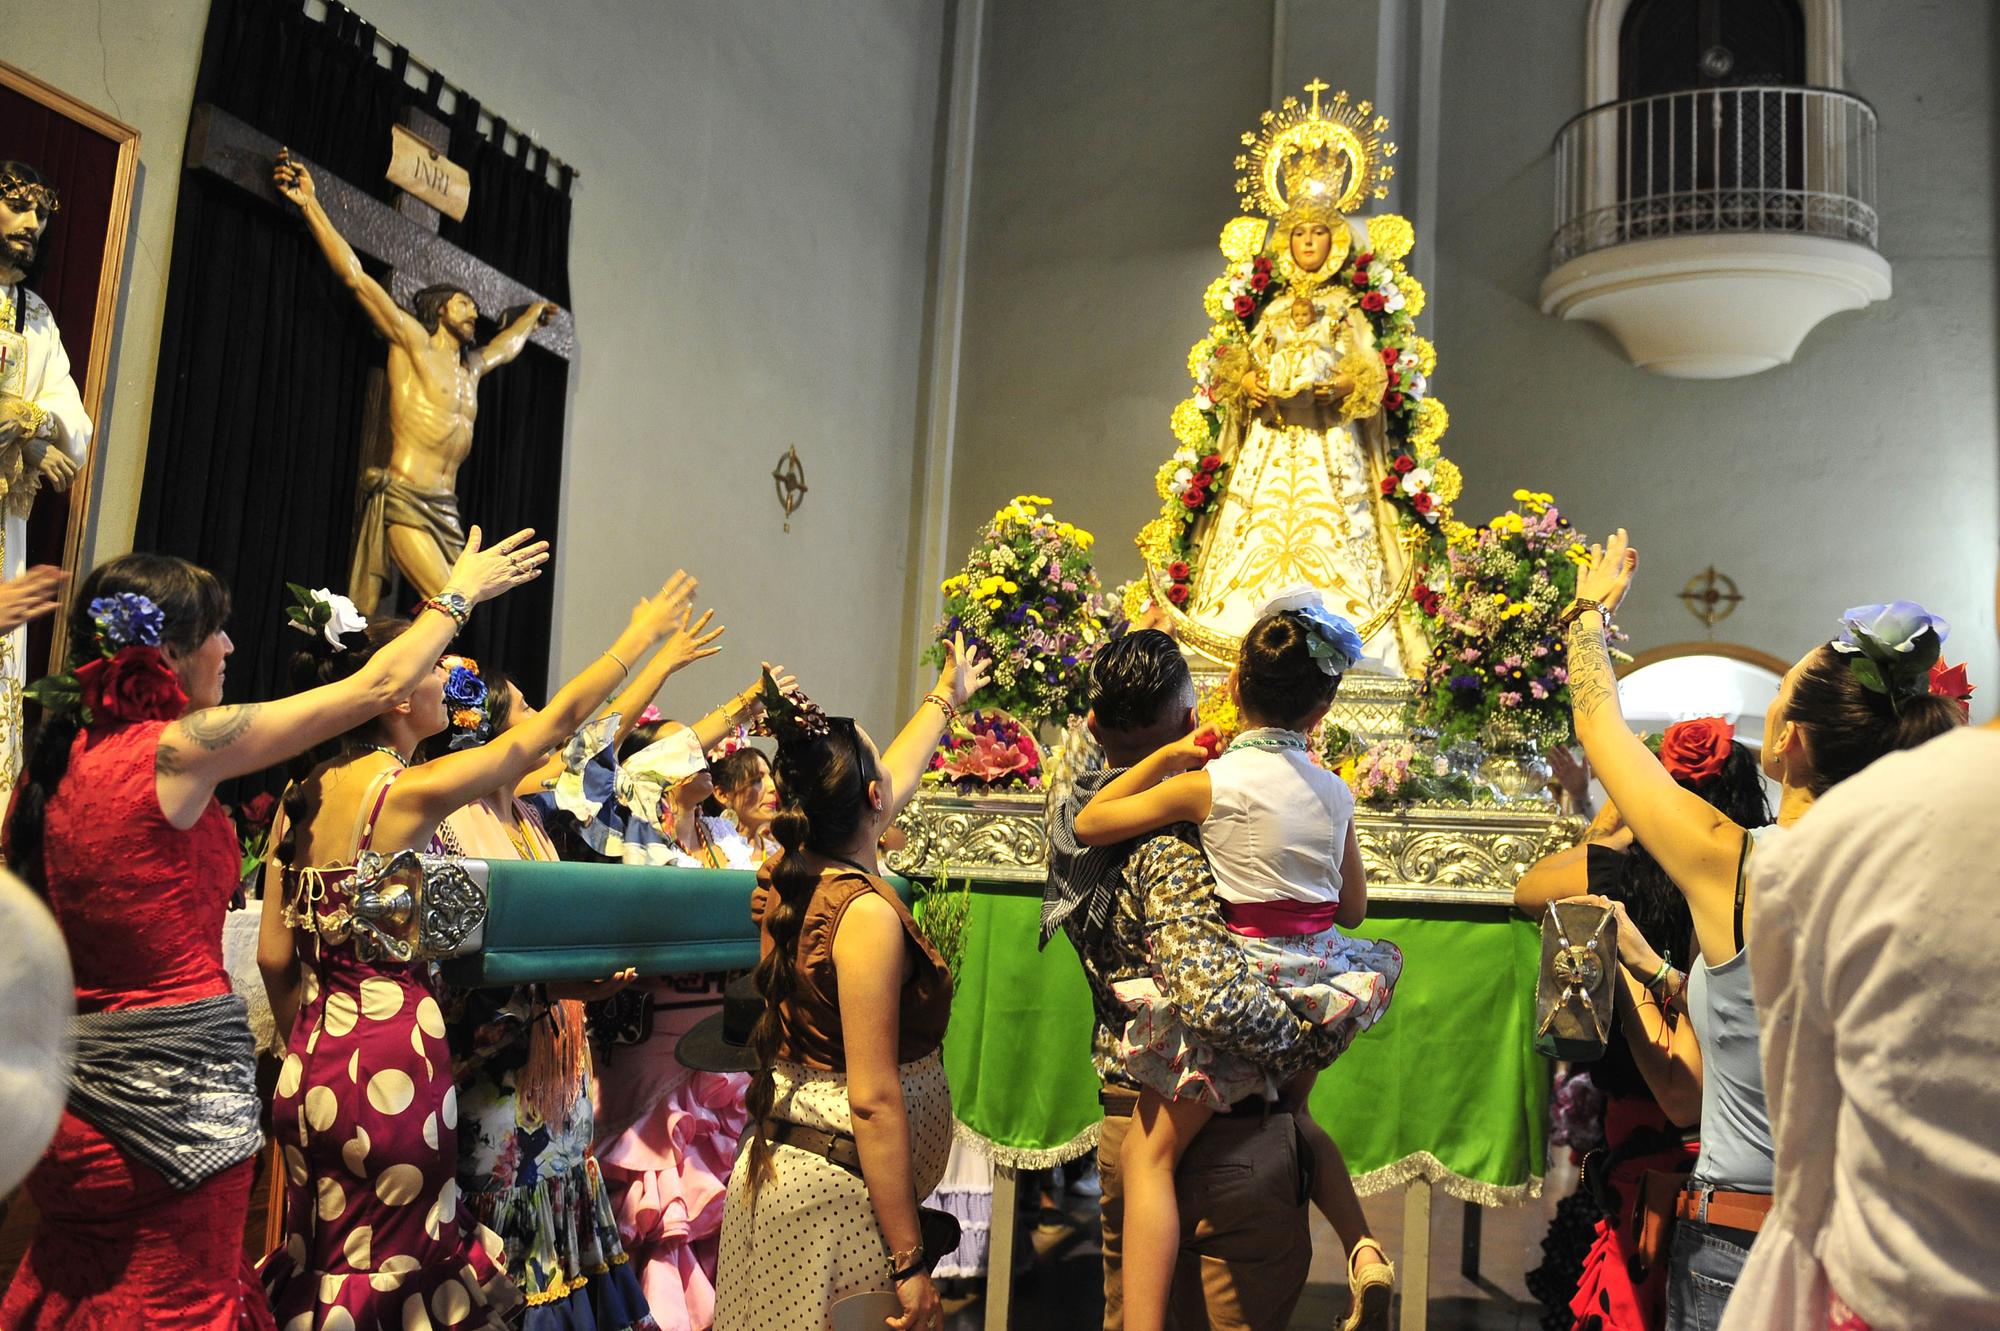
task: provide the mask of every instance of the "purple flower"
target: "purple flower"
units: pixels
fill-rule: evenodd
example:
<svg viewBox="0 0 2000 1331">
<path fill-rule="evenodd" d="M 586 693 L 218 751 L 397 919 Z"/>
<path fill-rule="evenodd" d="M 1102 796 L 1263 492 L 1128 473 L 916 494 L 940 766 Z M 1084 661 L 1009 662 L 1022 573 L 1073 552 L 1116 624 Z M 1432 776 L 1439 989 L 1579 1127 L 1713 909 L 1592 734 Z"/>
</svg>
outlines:
<svg viewBox="0 0 2000 1331">
<path fill-rule="evenodd" d="M 1480 682 L 1476 676 L 1469 674 L 1462 674 L 1453 677 L 1450 682 L 1450 686 L 1453 690 L 1464 691 L 1476 691 L 1480 689 Z"/>
</svg>

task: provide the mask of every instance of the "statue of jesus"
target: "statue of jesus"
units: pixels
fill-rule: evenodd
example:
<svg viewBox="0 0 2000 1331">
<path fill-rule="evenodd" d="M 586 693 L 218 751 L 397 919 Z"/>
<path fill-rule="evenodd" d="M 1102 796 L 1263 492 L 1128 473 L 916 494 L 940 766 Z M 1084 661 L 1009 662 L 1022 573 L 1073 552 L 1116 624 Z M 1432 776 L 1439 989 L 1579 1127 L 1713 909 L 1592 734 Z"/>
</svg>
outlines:
<svg viewBox="0 0 2000 1331">
<path fill-rule="evenodd" d="M 535 329 L 557 313 L 553 302 L 534 302 L 487 344 L 474 347 L 478 309 L 470 293 L 449 284 L 427 287 L 414 294 L 414 312 L 404 310 L 378 282 L 368 276 L 317 200 L 310 170 L 283 150 L 272 173 L 277 190 L 300 209 L 310 231 L 338 278 L 350 289 L 377 332 L 389 342 L 387 373 L 391 452 L 387 467 L 366 469 L 361 480 L 362 507 L 350 577 L 350 596 L 363 614 L 371 614 L 389 589 L 392 561 L 420 598 L 436 595 L 466 544 L 456 496 L 456 477 L 472 445 L 479 382 L 486 373 L 517 358 Z"/>
</svg>

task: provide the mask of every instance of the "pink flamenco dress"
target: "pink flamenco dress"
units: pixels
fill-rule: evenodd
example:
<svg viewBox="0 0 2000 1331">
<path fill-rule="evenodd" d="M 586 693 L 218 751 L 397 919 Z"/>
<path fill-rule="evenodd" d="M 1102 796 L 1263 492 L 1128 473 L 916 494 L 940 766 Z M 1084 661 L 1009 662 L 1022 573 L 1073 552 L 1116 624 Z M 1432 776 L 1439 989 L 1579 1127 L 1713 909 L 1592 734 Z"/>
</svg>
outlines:
<svg viewBox="0 0 2000 1331">
<path fill-rule="evenodd" d="M 248 1202 L 259 1146 L 253 1053 L 241 999 L 232 995 L 222 957 L 222 928 L 241 858 L 232 823 L 213 800 L 191 828 L 176 829 L 159 806 L 154 761 L 160 733 L 186 700 L 146 719 L 118 722 L 100 701 L 100 720 L 76 737 L 68 770 L 46 805 L 44 860 L 48 902 L 68 943 L 76 984 L 78 1057 L 69 1100 L 53 1141 L 25 1185 L 42 1218 L 0 1307 L 0 1327 L 170 1331 L 233 1331 L 272 1327 L 271 1312 L 241 1253 Z M 156 1150 L 161 1135 L 181 1142 Z"/>
<path fill-rule="evenodd" d="M 474 1221 L 457 1184 L 458 1110 L 445 1024 L 431 965 L 390 960 L 353 919 L 357 869 L 341 866 L 298 872 L 290 885 L 292 916 L 305 941 L 303 992 L 273 1101 L 273 1119 L 288 1173 L 284 1243 L 264 1259 L 261 1271 L 277 1321 L 287 1331 L 456 1331 L 500 1327 L 522 1299 L 502 1268 L 500 1239 Z M 394 773 L 374 791 L 357 849 L 365 853 Z"/>
<path fill-rule="evenodd" d="M 727 974 L 677 976 L 651 982 L 652 1024 L 650 1034 L 636 1043 L 613 1046 L 600 1066 L 597 1152 L 614 1204 L 622 1239 L 638 1270 L 645 1294 L 662 1331 L 705 1331 L 714 1324 L 716 1263 L 727 1182 L 748 1117 L 744 1104 L 749 1084 L 748 1076 L 693 1071 L 678 1064 L 674 1052 L 683 1034 L 719 1007 Z"/>
</svg>

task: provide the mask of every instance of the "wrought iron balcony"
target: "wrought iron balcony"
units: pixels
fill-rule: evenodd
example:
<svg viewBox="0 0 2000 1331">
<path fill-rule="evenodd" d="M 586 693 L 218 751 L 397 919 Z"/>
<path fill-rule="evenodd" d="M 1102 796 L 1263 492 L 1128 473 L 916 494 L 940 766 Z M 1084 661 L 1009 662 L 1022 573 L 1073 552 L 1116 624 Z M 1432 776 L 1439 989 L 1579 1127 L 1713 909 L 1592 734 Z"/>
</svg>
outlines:
<svg viewBox="0 0 2000 1331">
<path fill-rule="evenodd" d="M 1555 136 L 1556 213 L 1542 307 L 1548 312 L 1598 322 L 1611 330 L 1636 363 L 1665 374 L 1724 378 L 1788 362 L 1809 328 L 1837 310 L 1856 308 L 1889 295 L 1888 268 L 1877 254 L 1876 115 L 1866 101 L 1832 89 L 1792 86 L 1746 86 L 1680 91 L 1599 106 L 1570 119 Z M 1772 308 L 1731 345 L 1704 348 L 1686 340 L 1699 331 L 1683 317 L 1691 290 L 1649 300 L 1644 290 L 1691 282 L 1737 287 L 1736 300 Z"/>
</svg>

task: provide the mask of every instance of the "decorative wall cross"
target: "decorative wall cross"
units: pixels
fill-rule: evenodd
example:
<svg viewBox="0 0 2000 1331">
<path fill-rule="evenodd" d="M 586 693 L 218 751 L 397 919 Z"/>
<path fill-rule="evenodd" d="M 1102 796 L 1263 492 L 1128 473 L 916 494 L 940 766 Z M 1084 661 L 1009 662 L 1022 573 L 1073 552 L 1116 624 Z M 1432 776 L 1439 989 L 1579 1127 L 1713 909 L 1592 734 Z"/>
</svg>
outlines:
<svg viewBox="0 0 2000 1331">
<path fill-rule="evenodd" d="M 1712 565 L 1691 579 L 1679 596 L 1691 613 L 1712 632 L 1716 624 L 1729 617 L 1744 599 L 1735 582 L 1728 575 L 1718 572 Z"/>
</svg>

